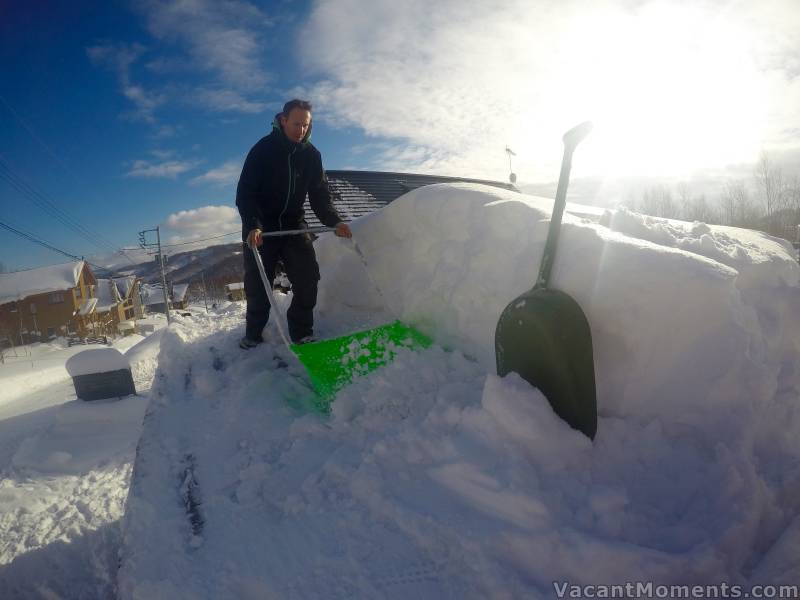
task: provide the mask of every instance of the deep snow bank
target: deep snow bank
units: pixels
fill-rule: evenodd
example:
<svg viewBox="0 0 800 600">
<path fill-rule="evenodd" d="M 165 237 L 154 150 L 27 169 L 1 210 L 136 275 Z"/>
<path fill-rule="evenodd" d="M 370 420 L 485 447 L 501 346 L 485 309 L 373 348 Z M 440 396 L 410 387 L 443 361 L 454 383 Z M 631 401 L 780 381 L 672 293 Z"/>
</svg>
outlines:
<svg viewBox="0 0 800 600">
<path fill-rule="evenodd" d="M 551 284 L 573 296 L 585 310 L 593 333 L 600 414 L 607 416 L 659 417 L 666 423 L 714 424 L 724 414 L 722 427 L 728 428 L 751 418 L 758 402 L 773 395 L 782 376 L 800 356 L 796 342 L 788 337 L 800 312 L 799 269 L 784 245 L 761 234 L 735 229 L 648 220 L 623 209 L 609 212 L 603 220 L 609 227 L 566 215 Z M 367 270 L 349 244 L 331 236 L 317 242 L 323 273 L 322 310 L 357 304 L 366 311 L 383 304 L 390 312 L 415 325 L 447 347 L 457 348 L 476 359 L 490 372 L 494 370 L 494 332 L 501 309 L 517 295 L 532 286 L 540 263 L 553 201 L 465 183 L 422 187 L 353 224 L 354 236 L 366 260 Z"/>
<path fill-rule="evenodd" d="M 634 580 L 668 584 L 796 583 L 800 574 L 797 516 L 800 512 L 800 390 L 796 368 L 797 269 L 780 243 L 758 234 L 654 220 L 633 213 L 609 211 L 601 225 L 567 217 L 552 282 L 574 296 L 586 310 L 594 335 L 601 416 L 594 444 L 556 419 L 542 395 L 515 375 L 500 379 L 494 373 L 493 328 L 504 305 L 534 282 L 552 202 L 474 186 L 450 185 L 419 189 L 352 226 L 369 269 L 346 242 L 329 236 L 317 243 L 324 276 L 316 331 L 328 333 L 364 322 L 385 311 L 416 324 L 444 345 L 400 354 L 394 362 L 340 390 L 329 418 L 294 410 L 286 398 L 304 394 L 298 365 L 280 368 L 274 357 L 284 351 L 272 325 L 267 328 L 264 344 L 249 352 L 238 351 L 243 309 L 177 321 L 166 331 L 131 488 L 119 580 L 121 598 L 280 597 L 329 598 L 553 597 L 553 580 L 578 584 L 618 584 Z M 205 527 L 198 536 L 184 497 L 196 485 Z"/>
</svg>

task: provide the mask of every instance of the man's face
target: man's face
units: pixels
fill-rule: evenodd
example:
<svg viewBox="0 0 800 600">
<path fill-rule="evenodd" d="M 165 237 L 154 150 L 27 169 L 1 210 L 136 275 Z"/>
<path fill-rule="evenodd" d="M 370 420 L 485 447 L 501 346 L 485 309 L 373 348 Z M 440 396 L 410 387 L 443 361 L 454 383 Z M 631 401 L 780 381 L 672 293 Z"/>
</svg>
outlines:
<svg viewBox="0 0 800 600">
<path fill-rule="evenodd" d="M 308 131 L 311 121 L 311 115 L 310 111 L 299 108 L 293 108 L 288 116 L 281 115 L 280 119 L 283 130 L 288 139 L 296 143 L 300 143 L 303 139 Z"/>
</svg>

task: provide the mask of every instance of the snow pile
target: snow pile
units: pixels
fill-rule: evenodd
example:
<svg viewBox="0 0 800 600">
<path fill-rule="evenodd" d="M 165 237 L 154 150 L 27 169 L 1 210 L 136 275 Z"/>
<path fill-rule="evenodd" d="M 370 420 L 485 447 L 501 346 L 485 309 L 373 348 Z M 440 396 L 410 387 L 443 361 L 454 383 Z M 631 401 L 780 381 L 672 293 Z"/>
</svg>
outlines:
<svg viewBox="0 0 800 600">
<path fill-rule="evenodd" d="M 608 215 L 604 225 L 566 216 L 552 282 L 577 300 L 588 316 L 594 338 L 600 420 L 594 444 L 556 418 L 542 394 L 514 374 L 502 379 L 494 375 L 493 332 L 502 307 L 531 286 L 538 272 L 552 201 L 476 186 L 457 184 L 420 188 L 352 225 L 359 251 L 347 241 L 325 235 L 316 245 L 323 273 L 317 332 L 345 331 L 376 318 L 398 316 L 432 336 L 439 344 L 421 352 L 401 351 L 394 362 L 340 391 L 329 418 L 306 412 L 310 392 L 270 324 L 263 345 L 246 353 L 238 349 L 244 306 L 231 304 L 215 315 L 180 319 L 165 332 L 129 500 L 119 582 L 121 598 L 299 597 L 306 598 L 553 597 L 553 580 L 586 585 L 650 580 L 657 584 L 796 583 L 800 577 L 800 460 L 800 351 L 792 338 L 800 308 L 798 269 L 779 242 L 757 234 L 672 222 L 665 225 L 625 211 Z"/>
<path fill-rule="evenodd" d="M 574 297 L 586 313 L 592 329 L 596 363 L 599 410 L 605 416 L 659 417 L 668 422 L 707 424 L 722 407 L 747 421 L 756 407 L 754 399 L 771 395 L 780 369 L 799 355 L 790 340 L 775 340 L 787 331 L 774 323 L 798 318 L 798 267 L 782 244 L 763 235 L 727 228 L 720 232 L 700 234 L 707 226 L 694 226 L 703 241 L 677 243 L 677 224 L 668 238 L 664 232 L 647 234 L 648 221 L 641 219 L 635 229 L 633 214 L 619 211 L 620 228 L 637 233 L 636 238 L 566 214 L 551 284 Z M 552 201 L 470 184 L 449 184 L 419 188 L 353 225 L 355 239 L 366 260 L 367 270 L 353 248 L 330 236 L 319 241 L 324 290 L 320 308 L 334 314 L 338 306 L 372 308 L 383 303 L 393 315 L 417 326 L 446 347 L 457 348 L 478 360 L 488 372 L 495 370 L 494 335 L 498 317 L 507 303 L 533 285 L 541 259 Z M 727 255 L 725 264 L 710 256 Z M 663 238 L 669 247 L 652 241 Z M 738 268 L 745 270 L 745 285 Z"/>
</svg>

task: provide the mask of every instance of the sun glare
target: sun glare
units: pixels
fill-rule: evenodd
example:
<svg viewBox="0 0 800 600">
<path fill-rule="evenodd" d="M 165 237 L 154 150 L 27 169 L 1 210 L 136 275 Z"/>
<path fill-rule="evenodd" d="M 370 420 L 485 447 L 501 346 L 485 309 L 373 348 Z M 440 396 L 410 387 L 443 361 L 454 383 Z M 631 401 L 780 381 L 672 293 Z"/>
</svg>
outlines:
<svg viewBox="0 0 800 600">
<path fill-rule="evenodd" d="M 715 14 L 687 6 L 649 5 L 645 12 L 632 16 L 618 14 L 598 15 L 574 24 L 566 62 L 574 73 L 569 105 L 565 107 L 573 114 L 593 118 L 596 130 L 582 151 L 581 161 L 585 169 L 606 175 L 681 176 L 697 170 L 753 161 L 758 152 L 766 121 L 765 86 L 748 50 L 752 42 L 744 28 L 735 26 L 722 14 Z"/>
</svg>

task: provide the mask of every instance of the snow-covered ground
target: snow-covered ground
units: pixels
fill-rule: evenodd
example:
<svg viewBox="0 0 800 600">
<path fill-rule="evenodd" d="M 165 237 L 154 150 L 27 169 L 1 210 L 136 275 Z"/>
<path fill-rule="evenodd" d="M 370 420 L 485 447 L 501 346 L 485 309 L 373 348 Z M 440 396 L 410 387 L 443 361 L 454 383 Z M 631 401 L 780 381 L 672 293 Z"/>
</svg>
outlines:
<svg viewBox="0 0 800 600">
<path fill-rule="evenodd" d="M 311 393 L 271 323 L 264 344 L 248 352 L 238 349 L 244 306 L 228 303 L 209 315 L 199 311 L 126 351 L 138 381 L 154 381 L 144 397 L 100 404 L 69 402 L 69 389 L 55 402 L 47 385 L 69 385 L 45 369 L 36 380 L 6 372 L 10 426 L 0 420 L 3 474 L 12 473 L 10 501 L 0 489 L 0 540 L 16 535 L 22 540 L 4 554 L 0 585 L 32 585 L 34 570 L 52 596 L 92 597 L 92 590 L 128 598 L 553 598 L 555 582 L 574 584 L 799 584 L 800 568 L 800 270 L 788 245 L 760 233 L 652 218 L 621 209 L 606 212 L 598 223 L 566 216 L 551 284 L 573 296 L 587 313 L 593 336 L 600 419 L 594 443 L 557 419 L 543 396 L 516 375 L 494 376 L 494 329 L 503 306 L 532 285 L 539 267 L 552 201 L 469 184 L 422 187 L 352 225 L 363 259 L 346 240 L 324 235 L 316 244 L 323 274 L 316 333 L 327 336 L 400 317 L 436 340 L 429 350 L 401 352 L 393 363 L 341 390 L 328 418 L 305 410 Z M 21 512 L 22 485 L 78 477 L 86 487 L 32 492 L 58 511 L 75 505 L 76 544 L 66 552 L 70 520 Z M 105 413 L 108 426 L 124 431 L 90 459 L 79 450 Z M 148 401 L 120 538 L 118 525 L 144 399 Z M 55 410 L 61 419 L 27 415 L 15 402 Z M 117 468 L 116 484 L 94 486 L 93 478 Z M 56 523 L 52 537 L 38 533 L 40 523 Z M 116 581 L 111 557 L 118 544 L 121 558 Z"/>
<path fill-rule="evenodd" d="M 65 367 L 68 360 L 100 345 L 68 347 L 63 339 L 14 349 L 0 367 L 0 598 L 111 598 L 115 595 L 118 553 L 121 537 L 120 520 L 123 514 L 133 460 L 156 363 L 156 355 L 140 350 L 149 345 L 158 348 L 158 333 L 148 340 L 135 335 L 117 340 L 113 347 L 122 352 L 139 345 L 133 369 L 138 396 L 87 403 L 76 399 L 75 390 Z"/>
<path fill-rule="evenodd" d="M 494 376 L 493 328 L 504 305 L 532 285 L 539 265 L 552 201 L 467 184 L 422 187 L 352 225 L 366 264 L 349 242 L 328 235 L 316 243 L 323 273 L 317 332 L 325 336 L 399 316 L 437 341 L 429 350 L 402 353 L 392 364 L 341 390 L 327 419 L 304 410 L 310 393 L 271 325 L 265 345 L 246 353 L 237 349 L 243 308 L 232 305 L 215 316 L 179 320 L 163 337 L 158 371 L 140 444 L 126 517 L 119 585 L 122 598 L 331 598 L 554 597 L 553 581 L 590 585 L 646 581 L 665 584 L 795 584 L 800 578 L 800 370 L 800 269 L 785 243 L 754 232 L 648 218 L 622 209 L 607 212 L 599 223 L 566 217 L 552 283 L 574 297 L 586 311 L 593 333 L 600 417 L 594 444 L 556 418 L 542 395 L 514 374 L 502 379 Z"/>
</svg>

